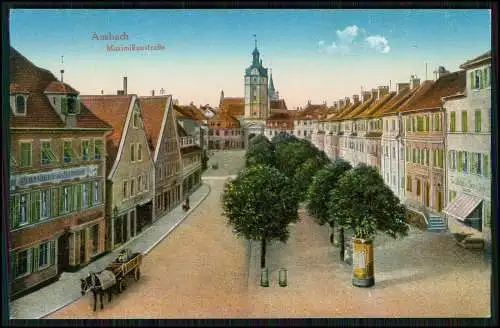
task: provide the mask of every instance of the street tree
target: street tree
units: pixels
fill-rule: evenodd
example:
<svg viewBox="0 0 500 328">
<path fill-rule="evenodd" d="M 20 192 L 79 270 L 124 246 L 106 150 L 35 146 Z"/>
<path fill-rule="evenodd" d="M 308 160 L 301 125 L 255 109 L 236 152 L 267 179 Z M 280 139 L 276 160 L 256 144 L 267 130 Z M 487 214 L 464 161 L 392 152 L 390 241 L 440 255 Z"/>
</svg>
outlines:
<svg viewBox="0 0 500 328">
<path fill-rule="evenodd" d="M 275 166 L 275 161 L 274 146 L 265 136 L 259 135 L 256 136 L 250 141 L 245 154 L 245 162 L 246 166 L 259 164 L 266 165 Z"/>
<path fill-rule="evenodd" d="M 258 164 L 243 169 L 234 180 L 228 181 L 225 185 L 222 199 L 223 215 L 227 217 L 229 223 L 238 237 L 244 236 L 247 240 L 261 241 L 261 268 L 265 268 L 266 243 L 273 240 L 287 241 L 289 236 L 288 224 L 299 221 L 298 210 L 298 199 L 290 179 L 273 167 Z"/>
<path fill-rule="evenodd" d="M 307 159 L 311 158 L 316 157 L 317 151 L 308 141 L 304 140 L 298 140 L 293 142 L 277 144 L 275 150 L 275 157 L 276 167 L 288 177 L 293 178 L 297 170 Z"/>
<path fill-rule="evenodd" d="M 299 166 L 295 172 L 294 177 L 295 186 L 298 193 L 301 201 L 304 201 L 306 198 L 308 190 L 313 178 L 317 172 L 330 162 L 328 159 L 321 156 L 321 155 L 318 151 L 317 155 L 308 159 Z"/>
<path fill-rule="evenodd" d="M 329 224 L 331 233 L 330 238 L 332 243 L 334 242 L 335 220 L 334 216 L 329 215 L 329 201 L 330 193 L 337 185 L 342 175 L 352 169 L 352 167 L 350 163 L 342 159 L 338 159 L 319 170 L 313 178 L 307 192 L 306 203 L 306 207 L 308 214 L 312 216 L 318 224 L 323 225 L 327 222 Z M 339 243 L 340 247 L 340 256 L 341 260 L 344 260 L 344 232 L 342 227 L 339 227 L 339 231 L 340 239 Z"/>
<path fill-rule="evenodd" d="M 271 141 L 274 145 L 281 144 L 289 143 L 291 142 L 298 141 L 298 138 L 294 135 L 287 132 L 281 131 L 271 139 Z"/>
<path fill-rule="evenodd" d="M 362 249 L 364 250 L 353 254 L 355 260 L 357 257 L 355 269 L 360 271 L 354 271 L 353 284 L 360 286 L 370 286 L 374 284 L 373 269 L 373 249 L 372 244 L 377 232 L 383 232 L 394 238 L 407 235 L 408 227 L 405 221 L 405 208 L 389 187 L 385 184 L 383 179 L 375 168 L 361 163 L 355 168 L 347 172 L 341 177 L 336 186 L 330 193 L 329 208 L 329 215 L 336 218 L 338 224 L 344 228 L 350 229 L 354 233 L 353 244 L 353 250 Z M 358 266 L 366 266 L 359 270 Z"/>
</svg>

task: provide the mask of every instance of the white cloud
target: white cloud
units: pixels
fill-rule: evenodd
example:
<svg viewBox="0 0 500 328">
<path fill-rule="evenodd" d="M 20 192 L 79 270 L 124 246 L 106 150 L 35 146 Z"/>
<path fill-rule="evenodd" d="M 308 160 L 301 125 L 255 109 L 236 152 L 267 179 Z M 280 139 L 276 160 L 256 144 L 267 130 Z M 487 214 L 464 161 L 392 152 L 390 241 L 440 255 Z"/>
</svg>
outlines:
<svg viewBox="0 0 500 328">
<path fill-rule="evenodd" d="M 389 44 L 387 39 L 379 35 L 374 35 L 366 38 L 365 40 L 369 45 L 372 48 L 376 50 L 381 53 L 388 53 L 390 50 Z"/>
<path fill-rule="evenodd" d="M 351 25 L 353 26 L 348 26 L 343 30 L 337 30 L 336 33 L 340 44 L 346 45 L 351 44 L 358 35 L 358 34 L 360 30 L 356 25 Z"/>
</svg>

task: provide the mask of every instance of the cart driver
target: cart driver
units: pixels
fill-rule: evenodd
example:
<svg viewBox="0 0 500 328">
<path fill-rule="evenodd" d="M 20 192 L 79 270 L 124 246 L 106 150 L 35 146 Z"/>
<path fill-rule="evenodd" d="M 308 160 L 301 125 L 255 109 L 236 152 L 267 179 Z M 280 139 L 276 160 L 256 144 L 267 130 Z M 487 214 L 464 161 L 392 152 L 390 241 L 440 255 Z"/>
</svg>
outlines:
<svg viewBox="0 0 500 328">
<path fill-rule="evenodd" d="M 127 252 L 126 250 L 122 250 L 121 252 L 120 250 L 120 253 L 118 257 L 118 262 L 123 263 L 127 262 Z"/>
</svg>

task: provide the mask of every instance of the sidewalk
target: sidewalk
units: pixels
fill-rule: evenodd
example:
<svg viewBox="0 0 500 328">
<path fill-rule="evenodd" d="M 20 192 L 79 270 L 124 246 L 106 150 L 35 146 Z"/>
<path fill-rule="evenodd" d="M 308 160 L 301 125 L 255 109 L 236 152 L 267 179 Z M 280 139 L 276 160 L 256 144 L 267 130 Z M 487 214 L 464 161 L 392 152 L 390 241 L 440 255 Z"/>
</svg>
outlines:
<svg viewBox="0 0 500 328">
<path fill-rule="evenodd" d="M 99 271 L 103 269 L 118 256 L 120 250 L 125 247 L 130 249 L 134 252 L 142 252 L 146 255 L 183 221 L 210 193 L 210 187 L 206 184 L 202 184 L 198 189 L 191 194 L 190 199 L 192 206 L 188 212 L 184 212 L 180 205 L 164 216 L 160 218 L 139 235 L 133 238 L 128 242 L 112 252 L 93 262 L 79 271 L 74 273 L 66 272 L 62 273 L 59 280 L 39 290 L 18 299 L 10 303 L 10 319 L 38 319 L 47 316 L 61 308 L 66 306 L 82 297 L 80 291 L 80 283 L 79 279 L 85 276 L 91 271 Z"/>
</svg>

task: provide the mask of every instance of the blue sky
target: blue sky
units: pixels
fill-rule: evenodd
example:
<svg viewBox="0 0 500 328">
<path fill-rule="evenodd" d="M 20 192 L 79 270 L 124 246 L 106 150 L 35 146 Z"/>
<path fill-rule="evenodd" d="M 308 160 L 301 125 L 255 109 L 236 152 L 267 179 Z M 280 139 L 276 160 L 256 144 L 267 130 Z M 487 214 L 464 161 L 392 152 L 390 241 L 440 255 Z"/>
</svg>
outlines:
<svg viewBox="0 0 500 328">
<path fill-rule="evenodd" d="M 428 62 L 428 80 L 433 78 L 432 72 L 439 64 L 451 71 L 458 70 L 461 63 L 491 49 L 491 19 L 489 10 L 226 10 L 37 10 L 12 10 L 10 18 L 10 44 L 38 66 L 51 70 L 58 77 L 64 55 L 65 80 L 83 94 L 99 94 L 102 88 L 105 94 L 114 94 L 122 85 L 122 76 L 128 76 L 128 91 L 140 95 L 147 95 L 153 90 L 165 89 L 182 103 L 209 104 L 217 107 L 221 89 L 228 96 L 243 96 L 244 88 L 243 80 L 244 69 L 250 65 L 254 43 L 252 34 L 256 34 L 264 66 L 272 69 L 275 86 L 290 108 L 305 105 L 309 99 L 314 103 L 326 101 L 330 104 L 337 99 L 360 93 L 361 86 L 365 89 L 402 82 L 407 82 L 412 73 L 424 80 L 426 75 L 425 68 Z M 163 44 L 166 50 L 143 52 L 107 52 L 107 44 L 120 45 Z M 98 34 L 127 34 L 129 39 L 124 41 L 103 41 L 91 40 L 94 32 Z"/>
</svg>

